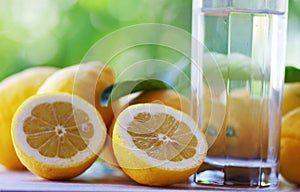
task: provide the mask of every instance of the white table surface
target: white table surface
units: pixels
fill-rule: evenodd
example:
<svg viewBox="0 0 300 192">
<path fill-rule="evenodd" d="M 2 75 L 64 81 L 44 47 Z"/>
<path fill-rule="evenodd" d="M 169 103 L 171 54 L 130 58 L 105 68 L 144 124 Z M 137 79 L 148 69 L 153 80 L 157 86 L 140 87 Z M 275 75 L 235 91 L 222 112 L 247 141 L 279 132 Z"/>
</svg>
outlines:
<svg viewBox="0 0 300 192">
<path fill-rule="evenodd" d="M 0 191 L 74 191 L 78 191 L 82 192 L 87 191 L 195 191 L 193 190 L 202 191 L 216 191 L 213 189 L 204 188 L 189 181 L 167 187 L 151 187 L 140 185 L 134 182 L 120 172 L 116 172 L 109 168 L 101 166 L 99 162 L 93 165 L 93 166 L 80 176 L 68 181 L 63 181 L 59 182 L 55 181 L 48 181 L 40 178 L 34 175 L 28 171 L 9 171 L 0 166 Z M 275 190 L 273 189 L 270 191 L 300 191 L 300 186 L 298 190 L 296 186 L 292 185 L 280 178 L 280 183 L 279 188 Z M 238 189 L 241 191 L 245 191 L 247 189 Z M 257 189 L 252 189 L 252 191 L 257 191 Z M 233 191 L 231 189 L 226 191 Z"/>
</svg>

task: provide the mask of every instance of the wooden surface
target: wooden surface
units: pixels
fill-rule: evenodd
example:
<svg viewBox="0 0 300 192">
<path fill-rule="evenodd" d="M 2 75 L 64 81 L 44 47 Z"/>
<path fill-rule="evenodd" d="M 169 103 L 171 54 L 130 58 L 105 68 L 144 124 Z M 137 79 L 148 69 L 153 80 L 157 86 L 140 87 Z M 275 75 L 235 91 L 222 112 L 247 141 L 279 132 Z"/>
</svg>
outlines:
<svg viewBox="0 0 300 192">
<path fill-rule="evenodd" d="M 67 181 L 60 182 L 52 181 L 48 181 L 40 178 L 32 174 L 28 171 L 14 172 L 16 171 L 9 171 L 0 166 L 0 191 L 78 191 L 82 192 L 87 191 L 186 191 L 195 191 L 193 190 L 202 191 L 216 191 L 213 189 L 204 188 L 189 181 L 167 187 L 151 187 L 140 185 L 134 182 L 119 172 L 114 171 L 107 167 L 103 166 L 102 167 L 100 163 L 96 163 L 95 165 L 80 176 L 71 180 Z M 297 187 L 286 182 L 281 178 L 279 188 L 276 190 L 272 189 L 271 191 L 298 191 Z M 243 192 L 247 189 L 242 189 Z M 233 191 L 231 189 L 227 191 Z M 258 191 L 255 188 L 254 191 Z"/>
</svg>

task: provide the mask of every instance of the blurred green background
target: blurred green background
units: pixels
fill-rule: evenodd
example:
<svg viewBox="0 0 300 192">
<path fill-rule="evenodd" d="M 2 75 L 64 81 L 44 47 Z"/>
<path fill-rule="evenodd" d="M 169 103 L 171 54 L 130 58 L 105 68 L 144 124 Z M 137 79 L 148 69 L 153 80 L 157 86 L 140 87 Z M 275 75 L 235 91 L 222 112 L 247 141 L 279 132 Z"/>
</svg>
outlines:
<svg viewBox="0 0 300 192">
<path fill-rule="evenodd" d="M 123 27 L 143 23 L 158 23 L 167 24 L 178 27 L 188 32 L 191 32 L 191 20 L 192 0 L 25 0 L 0 0 L 0 62 L 1 67 L 0 74 L 0 80 L 16 72 L 32 66 L 50 66 L 63 67 L 79 63 L 90 48 L 94 44 L 103 37 Z M 290 0 L 289 5 L 289 17 L 287 51 L 287 65 L 300 66 L 299 58 L 300 42 L 300 0 Z M 157 51 L 148 47 L 144 52 L 149 52 L 157 58 L 173 63 L 180 60 L 180 54 L 172 52 L 162 48 Z"/>
<path fill-rule="evenodd" d="M 0 80 L 16 72 L 28 67 L 45 65 L 49 66 L 63 67 L 79 63 L 90 48 L 99 40 L 103 37 L 123 27 L 129 26 L 142 23 L 160 23 L 172 25 L 183 29 L 189 32 L 191 27 L 191 12 L 192 0 L 25 0 L 0 0 L 0 62 L 1 67 L 0 74 Z M 175 63 L 177 58 L 173 58 Z"/>
</svg>

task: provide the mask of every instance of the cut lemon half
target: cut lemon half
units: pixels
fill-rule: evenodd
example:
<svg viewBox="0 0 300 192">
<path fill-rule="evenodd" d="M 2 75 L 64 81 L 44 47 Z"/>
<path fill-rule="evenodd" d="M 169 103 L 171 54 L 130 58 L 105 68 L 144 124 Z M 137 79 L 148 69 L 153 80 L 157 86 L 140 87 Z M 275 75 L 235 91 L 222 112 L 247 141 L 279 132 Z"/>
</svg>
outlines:
<svg viewBox="0 0 300 192">
<path fill-rule="evenodd" d="M 206 156 L 207 148 L 207 143 L 204 135 L 197 124 L 185 113 L 164 105 L 158 104 L 138 104 L 127 107 L 118 117 L 113 130 L 113 147 L 114 153 L 119 164 L 123 171 L 131 178 L 135 181 L 141 184 L 157 186 L 162 186 L 169 185 L 183 181 L 193 174 L 200 166 Z"/>
<path fill-rule="evenodd" d="M 156 103 L 166 105 L 189 114 L 190 112 L 190 102 L 187 98 L 173 90 L 169 89 L 164 89 L 160 90 L 146 91 L 137 96 L 128 103 L 125 102 L 129 100 L 131 95 L 130 94 L 128 98 L 124 97 L 122 98 L 124 103 L 122 107 L 117 107 L 121 110 L 120 111 L 115 113 L 115 117 L 117 117 L 119 113 L 123 110 L 129 105 L 139 104 L 144 103 Z M 117 119 L 113 119 L 111 125 L 108 129 L 108 135 L 106 143 L 104 148 L 100 156 L 102 160 L 116 168 L 119 169 L 119 166 L 113 153 L 112 144 L 112 136 L 114 125 Z M 120 103 L 123 101 L 119 102 Z"/>
<path fill-rule="evenodd" d="M 35 95 L 24 102 L 18 109 L 13 119 L 12 132 L 13 143 L 17 154 L 22 163 L 33 173 L 41 177 L 52 180 L 68 179 L 77 176 L 86 170 L 97 158 L 104 144 L 106 136 L 106 127 L 100 115 L 94 107 L 84 100 L 76 96 L 62 93 Z"/>
</svg>

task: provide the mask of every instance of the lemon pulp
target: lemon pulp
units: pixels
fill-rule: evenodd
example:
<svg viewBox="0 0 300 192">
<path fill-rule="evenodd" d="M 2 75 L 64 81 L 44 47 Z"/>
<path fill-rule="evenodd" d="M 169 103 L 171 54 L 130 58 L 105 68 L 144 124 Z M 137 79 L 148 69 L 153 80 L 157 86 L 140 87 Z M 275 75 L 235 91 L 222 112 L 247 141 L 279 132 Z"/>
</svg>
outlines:
<svg viewBox="0 0 300 192">
<path fill-rule="evenodd" d="M 197 145 L 197 140 L 193 133 L 191 133 L 190 129 L 184 122 L 180 122 L 170 115 L 161 113 L 153 115 L 149 113 L 145 112 L 143 113 L 139 113 L 129 125 L 127 132 L 131 135 L 133 142 L 136 146 L 138 148 L 144 151 L 151 157 L 160 160 L 180 161 L 184 159 L 188 159 L 194 156 L 196 152 L 195 148 Z M 141 132 L 141 127 L 145 128 L 144 132 L 145 133 Z"/>
<path fill-rule="evenodd" d="M 49 157 L 69 158 L 75 155 L 80 151 L 85 150 L 89 143 L 89 139 L 93 136 L 94 132 L 93 125 L 89 122 L 89 118 L 87 114 L 83 111 L 79 109 L 74 109 L 70 103 L 62 102 L 56 102 L 52 104 L 50 103 L 44 103 L 37 106 L 33 109 L 30 117 L 25 120 L 23 129 L 27 136 L 26 140 L 29 145 L 33 148 L 38 150 L 40 154 L 44 156 Z"/>
</svg>

